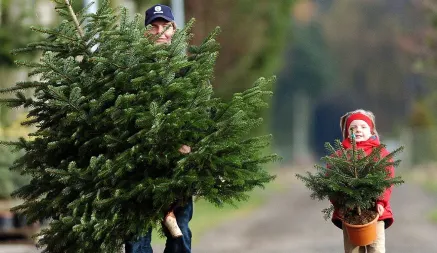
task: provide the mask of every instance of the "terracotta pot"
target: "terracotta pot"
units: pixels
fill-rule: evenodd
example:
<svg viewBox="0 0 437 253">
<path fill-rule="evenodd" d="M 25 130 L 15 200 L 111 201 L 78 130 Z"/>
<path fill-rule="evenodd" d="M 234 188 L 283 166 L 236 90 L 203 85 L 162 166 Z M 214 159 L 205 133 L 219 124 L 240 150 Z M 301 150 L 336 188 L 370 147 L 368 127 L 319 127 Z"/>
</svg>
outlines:
<svg viewBox="0 0 437 253">
<path fill-rule="evenodd" d="M 370 244 L 376 239 L 377 235 L 377 223 L 379 216 L 378 214 L 375 219 L 372 221 L 366 224 L 362 225 L 352 225 L 347 223 L 343 221 L 343 226 L 345 227 L 348 234 L 349 239 L 352 244 L 358 246 L 365 246 Z"/>
</svg>

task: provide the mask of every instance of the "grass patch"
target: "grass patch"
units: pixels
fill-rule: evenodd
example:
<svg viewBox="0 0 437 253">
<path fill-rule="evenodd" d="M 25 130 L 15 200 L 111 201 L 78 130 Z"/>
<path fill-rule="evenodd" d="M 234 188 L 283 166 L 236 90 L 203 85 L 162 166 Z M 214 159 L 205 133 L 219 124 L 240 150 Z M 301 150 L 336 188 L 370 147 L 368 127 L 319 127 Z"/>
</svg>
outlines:
<svg viewBox="0 0 437 253">
<path fill-rule="evenodd" d="M 431 167 L 421 168 L 420 167 L 411 169 L 411 170 L 404 172 L 402 176 L 404 180 L 418 184 L 426 191 L 436 196 L 437 198 L 437 173 L 434 168 L 434 164 Z M 430 221 L 437 224 L 437 206 L 432 210 L 430 211 L 428 216 Z"/>
<path fill-rule="evenodd" d="M 437 181 L 431 180 L 433 181 L 429 180 L 430 181 L 426 181 L 426 183 L 424 185 L 425 189 L 433 193 L 437 196 Z M 431 212 L 429 216 L 431 221 L 435 223 L 437 223 L 437 207 L 434 207 L 436 208 L 432 211 Z"/>
<path fill-rule="evenodd" d="M 430 220 L 435 223 L 437 223 L 437 208 L 433 210 L 430 214 Z"/>
<path fill-rule="evenodd" d="M 426 191 L 437 194 L 437 173 L 433 170 L 435 169 L 429 170 L 411 169 L 413 170 L 402 173 L 402 177 L 403 177 L 405 181 L 407 181 L 415 183 L 421 185 Z"/>
<path fill-rule="evenodd" d="M 425 189 L 429 191 L 437 194 L 437 181 L 433 180 L 427 180 L 429 181 L 425 181 L 424 184 Z"/>
<path fill-rule="evenodd" d="M 437 196 L 437 174 L 433 171 L 435 170 L 428 170 L 422 171 L 418 170 L 420 171 L 415 171 L 411 173 L 411 177 L 414 181 L 418 182 L 422 185 L 425 190 Z M 435 207 L 429 214 L 429 220 L 434 223 L 437 223 L 437 207 Z"/>
<path fill-rule="evenodd" d="M 224 222 L 242 217 L 249 214 L 265 203 L 269 194 L 281 191 L 286 188 L 275 180 L 266 185 L 265 189 L 257 188 L 249 193 L 250 198 L 246 201 L 237 203 L 237 207 L 226 205 L 220 208 L 202 199 L 196 200 L 194 204 L 194 210 L 193 217 L 189 224 L 192 232 L 192 244 L 196 244 L 202 234 L 218 226 Z M 157 231 L 153 231 L 152 236 L 152 245 L 164 245 L 166 238 L 160 237 Z"/>
</svg>

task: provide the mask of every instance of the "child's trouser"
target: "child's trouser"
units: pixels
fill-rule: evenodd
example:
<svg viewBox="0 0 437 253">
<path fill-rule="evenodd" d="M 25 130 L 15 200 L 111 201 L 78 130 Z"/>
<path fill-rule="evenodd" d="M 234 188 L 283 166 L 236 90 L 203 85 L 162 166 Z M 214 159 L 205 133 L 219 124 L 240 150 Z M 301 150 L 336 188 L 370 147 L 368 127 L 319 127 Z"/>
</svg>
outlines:
<svg viewBox="0 0 437 253">
<path fill-rule="evenodd" d="M 166 234 L 167 239 L 165 248 L 164 253 L 191 253 L 191 238 L 192 234 L 188 224 L 192 217 L 193 213 L 193 202 L 191 198 L 187 203 L 183 206 L 176 207 L 173 211 L 176 217 L 177 223 L 183 234 L 183 236 L 178 238 L 173 238 L 170 234 Z M 151 245 L 152 229 L 144 236 L 137 241 L 133 242 L 127 242 L 125 245 L 125 253 L 153 253 Z"/>
<path fill-rule="evenodd" d="M 350 243 L 347 233 L 348 232 L 344 229 L 343 228 L 344 248 L 344 252 L 347 253 L 385 253 L 385 225 L 384 221 L 378 221 L 377 224 L 377 237 L 375 241 L 371 244 L 366 246 L 356 246 Z"/>
</svg>

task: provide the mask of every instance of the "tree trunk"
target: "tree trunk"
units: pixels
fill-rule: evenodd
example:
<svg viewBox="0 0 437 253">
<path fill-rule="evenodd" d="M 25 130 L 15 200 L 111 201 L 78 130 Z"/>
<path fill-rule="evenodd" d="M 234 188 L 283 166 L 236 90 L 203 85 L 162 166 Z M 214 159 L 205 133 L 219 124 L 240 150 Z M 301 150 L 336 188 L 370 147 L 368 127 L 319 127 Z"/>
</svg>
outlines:
<svg viewBox="0 0 437 253">
<path fill-rule="evenodd" d="M 306 92 L 301 91 L 293 94 L 292 98 L 293 106 L 293 110 L 291 114 L 293 127 L 292 125 L 292 162 L 298 164 L 304 164 L 308 163 L 312 161 L 312 157 L 309 146 L 309 139 L 310 119 L 312 108 L 310 98 Z"/>
</svg>

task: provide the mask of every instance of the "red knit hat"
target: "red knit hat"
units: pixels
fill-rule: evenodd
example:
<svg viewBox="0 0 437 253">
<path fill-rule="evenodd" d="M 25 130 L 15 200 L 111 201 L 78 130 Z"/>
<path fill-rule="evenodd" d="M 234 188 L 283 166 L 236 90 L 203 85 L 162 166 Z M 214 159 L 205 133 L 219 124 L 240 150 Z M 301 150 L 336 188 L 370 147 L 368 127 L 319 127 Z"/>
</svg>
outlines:
<svg viewBox="0 0 437 253">
<path fill-rule="evenodd" d="M 374 123 L 372 119 L 366 115 L 358 112 L 352 114 L 347 117 L 344 132 L 345 130 L 344 134 L 345 138 L 349 137 L 349 128 L 352 121 L 357 120 L 362 120 L 368 124 L 372 132 L 374 131 Z"/>
</svg>

